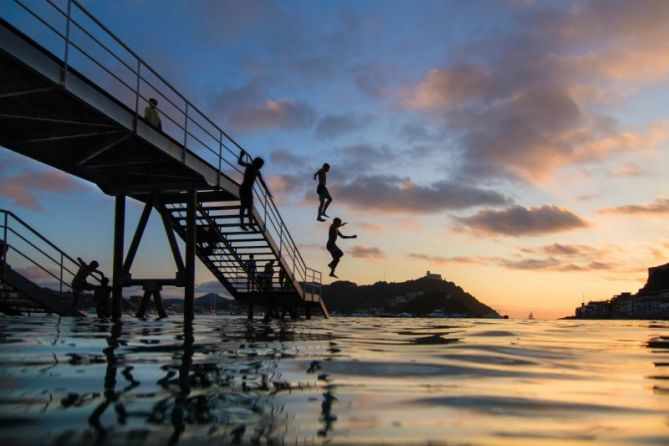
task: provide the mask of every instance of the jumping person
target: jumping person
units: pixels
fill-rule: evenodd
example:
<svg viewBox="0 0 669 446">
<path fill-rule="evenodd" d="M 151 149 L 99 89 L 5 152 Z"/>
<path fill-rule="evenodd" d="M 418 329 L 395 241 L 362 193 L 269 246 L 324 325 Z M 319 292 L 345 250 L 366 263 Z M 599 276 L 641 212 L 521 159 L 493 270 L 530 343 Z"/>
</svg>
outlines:
<svg viewBox="0 0 669 446">
<path fill-rule="evenodd" d="M 332 256 L 333 260 L 328 265 L 331 270 L 329 275 L 332 277 L 338 278 L 335 274 L 335 270 L 342 256 L 344 255 L 340 248 L 337 247 L 336 242 L 338 236 L 344 239 L 348 239 L 357 238 L 357 235 L 345 236 L 338 229 L 347 224 L 341 221 L 341 219 L 337 217 L 330 226 L 328 240 L 326 247 Z"/>
<path fill-rule="evenodd" d="M 260 170 L 264 164 L 264 160 L 259 157 L 254 158 L 251 163 L 246 162 L 243 158 L 246 153 L 242 148 L 238 160 L 238 164 L 245 167 L 244 177 L 239 189 L 240 203 L 240 228 L 245 231 L 248 230 L 244 222 L 244 214 L 246 210 L 248 216 L 249 226 L 252 226 L 253 204 L 253 186 L 257 177 L 259 179 L 267 191 L 270 198 L 272 198 L 272 196 L 261 175 Z"/>
<path fill-rule="evenodd" d="M 324 163 L 321 169 L 320 169 L 314 174 L 313 178 L 315 181 L 318 177 L 318 185 L 316 191 L 319 197 L 319 203 L 317 219 L 319 221 L 326 221 L 321 217 L 330 217 L 325 213 L 328 207 L 332 200 L 332 198 L 326 186 L 326 173 L 329 171 L 330 167 L 328 163 Z"/>
<path fill-rule="evenodd" d="M 101 272 L 97 270 L 99 263 L 94 260 L 87 264 L 77 256 L 77 260 L 79 264 L 79 268 L 71 283 L 72 293 L 73 294 L 72 307 L 75 309 L 79 299 L 85 290 L 94 290 L 95 287 L 87 283 L 86 279 L 94 273 L 101 274 Z"/>
</svg>

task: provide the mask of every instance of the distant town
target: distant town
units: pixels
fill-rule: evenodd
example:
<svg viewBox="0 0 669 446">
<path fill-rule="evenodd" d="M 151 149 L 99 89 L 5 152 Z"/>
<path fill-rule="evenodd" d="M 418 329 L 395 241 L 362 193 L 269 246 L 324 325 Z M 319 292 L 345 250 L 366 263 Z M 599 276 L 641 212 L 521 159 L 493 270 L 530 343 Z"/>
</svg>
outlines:
<svg viewBox="0 0 669 446">
<path fill-rule="evenodd" d="M 590 301 L 575 309 L 575 315 L 569 318 L 586 319 L 669 319 L 669 263 L 662 265 L 648 268 L 648 278 L 646 284 L 635 294 L 625 292 L 603 301 Z"/>
</svg>

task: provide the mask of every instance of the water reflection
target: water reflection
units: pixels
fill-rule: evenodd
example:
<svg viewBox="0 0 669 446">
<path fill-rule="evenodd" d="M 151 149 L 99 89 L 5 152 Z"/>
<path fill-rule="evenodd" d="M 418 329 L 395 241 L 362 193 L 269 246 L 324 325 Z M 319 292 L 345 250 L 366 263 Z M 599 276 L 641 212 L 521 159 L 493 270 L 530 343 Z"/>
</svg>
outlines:
<svg viewBox="0 0 669 446">
<path fill-rule="evenodd" d="M 88 320 L 26 319 L 0 319 L 0 435 L 14 444 L 240 444 L 421 444 L 446 438 L 456 444 L 566 444 L 593 441 L 605 444 L 669 444 L 669 354 L 669 327 L 662 323 L 557 321 L 552 322 L 474 321 L 339 319 L 328 321 L 276 321 L 269 323 L 222 318 L 201 318 L 191 325 L 172 321 L 125 321 L 123 325 Z"/>
</svg>

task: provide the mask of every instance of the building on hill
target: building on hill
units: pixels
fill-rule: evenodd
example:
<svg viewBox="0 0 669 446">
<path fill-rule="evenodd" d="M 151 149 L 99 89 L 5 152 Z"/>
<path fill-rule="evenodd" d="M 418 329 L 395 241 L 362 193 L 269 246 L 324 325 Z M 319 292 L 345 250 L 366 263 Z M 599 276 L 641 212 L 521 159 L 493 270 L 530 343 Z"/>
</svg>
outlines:
<svg viewBox="0 0 669 446">
<path fill-rule="evenodd" d="M 669 319 L 669 263 L 662 265 L 648 268 L 648 278 L 646 284 L 635 295 L 628 292 L 619 294 L 606 301 L 591 301 L 575 309 L 575 318 L 593 319 L 598 318 L 627 319 Z"/>
<path fill-rule="evenodd" d="M 426 275 L 423 277 L 427 279 L 438 280 L 442 280 L 442 278 L 441 274 L 433 273 L 432 273 L 429 271 L 427 271 Z"/>
</svg>

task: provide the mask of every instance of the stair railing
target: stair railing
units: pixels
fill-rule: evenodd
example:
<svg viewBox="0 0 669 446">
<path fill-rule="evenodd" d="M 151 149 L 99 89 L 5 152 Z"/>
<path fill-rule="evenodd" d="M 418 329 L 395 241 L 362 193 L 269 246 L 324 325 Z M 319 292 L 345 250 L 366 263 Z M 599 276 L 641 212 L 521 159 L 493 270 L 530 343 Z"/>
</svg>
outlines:
<svg viewBox="0 0 669 446">
<path fill-rule="evenodd" d="M 0 251 L 5 251 L 2 264 L 3 278 L 7 267 L 11 266 L 15 270 L 42 286 L 61 292 L 71 291 L 71 282 L 79 267 L 79 262 L 70 256 L 54 244 L 23 220 L 10 211 L 0 209 L 0 233 L 2 237 L 1 243 L 4 247 Z M 99 283 L 99 279 L 93 276 L 92 281 Z"/>
<path fill-rule="evenodd" d="M 63 8 L 53 0 L 14 0 L 4 4 L 0 11 L 3 18 L 50 51 L 63 65 L 61 84 L 67 89 L 73 72 L 80 73 L 109 92 L 114 90 L 114 98 L 134 112 L 134 129 L 136 133 L 141 118 L 140 114 L 142 105 L 148 104 L 150 98 L 158 98 L 158 110 L 163 121 L 162 132 L 183 146 L 182 162 L 186 160 L 186 151 L 190 150 L 217 168 L 220 173 L 238 181 L 243 173 L 236 163 L 237 157 L 242 148 L 236 141 L 218 126 L 92 14 L 78 0 L 65 0 Z M 262 211 L 261 222 L 265 230 L 271 231 L 273 238 L 279 242 L 279 258 L 283 255 L 294 279 L 310 285 L 310 292 L 320 293 L 322 277 L 321 273 L 307 266 L 265 186 L 256 186 L 255 193 Z M 219 174 L 216 186 L 221 186 Z"/>
</svg>

